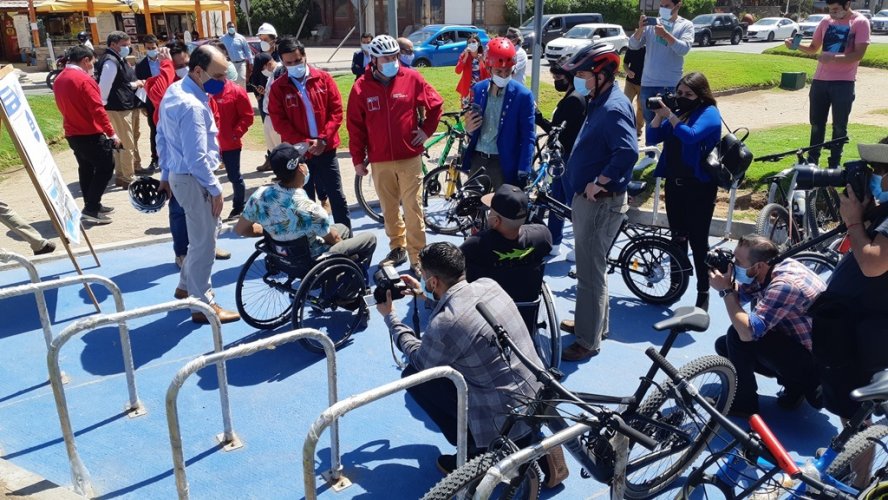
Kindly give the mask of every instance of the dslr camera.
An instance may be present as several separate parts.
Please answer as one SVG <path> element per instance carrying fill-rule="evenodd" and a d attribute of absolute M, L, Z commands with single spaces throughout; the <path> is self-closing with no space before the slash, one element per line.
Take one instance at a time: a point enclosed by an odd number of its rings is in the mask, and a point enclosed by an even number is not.
<path fill-rule="evenodd" d="M 386 292 L 391 292 L 392 301 L 400 299 L 409 294 L 409 287 L 402 281 L 400 276 L 393 266 L 389 265 L 385 265 L 380 267 L 373 275 L 376 287 L 373 291 L 373 297 L 376 304 L 385 303 L 387 299 Z"/>
<path fill-rule="evenodd" d="M 645 104 L 648 110 L 656 110 L 660 108 L 661 104 L 667 108 L 674 111 L 677 107 L 677 103 L 675 95 L 671 92 L 666 92 L 668 93 L 658 95 L 654 97 L 648 98 Z"/>
<path fill-rule="evenodd" d="M 709 251 L 704 259 L 705 263 L 709 268 L 717 270 L 723 274 L 727 273 L 729 265 L 733 264 L 734 258 L 734 254 L 732 250 L 721 248 L 716 248 Z"/>
<path fill-rule="evenodd" d="M 810 166 L 802 166 L 793 168 L 796 174 L 796 185 L 798 189 L 808 190 L 819 187 L 825 187 L 829 186 L 838 188 L 851 185 L 859 200 L 862 202 L 868 190 L 870 176 L 872 171 L 865 161 L 858 160 L 844 163 L 843 168 L 824 169 Z"/>

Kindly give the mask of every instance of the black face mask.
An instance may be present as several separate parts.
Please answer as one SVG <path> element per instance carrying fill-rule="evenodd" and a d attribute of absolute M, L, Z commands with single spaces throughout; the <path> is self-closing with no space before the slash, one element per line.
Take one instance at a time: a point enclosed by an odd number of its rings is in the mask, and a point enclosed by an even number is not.
<path fill-rule="evenodd" d="M 565 79 L 561 79 L 559 80 L 554 80 L 554 85 L 555 89 L 559 92 L 566 92 L 569 88 L 569 82 Z"/>
<path fill-rule="evenodd" d="M 677 109 L 674 111 L 677 112 L 686 113 L 691 111 L 698 107 L 700 103 L 700 99 L 692 99 L 685 97 L 679 97 L 675 99 Z"/>

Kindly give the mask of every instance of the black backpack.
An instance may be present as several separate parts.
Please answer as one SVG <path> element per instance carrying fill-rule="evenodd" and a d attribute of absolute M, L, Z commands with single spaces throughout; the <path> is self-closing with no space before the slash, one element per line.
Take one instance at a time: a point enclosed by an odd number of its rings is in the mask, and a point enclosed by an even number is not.
<path fill-rule="evenodd" d="M 753 155 L 744 142 L 748 137 L 749 133 L 748 128 L 742 127 L 732 131 L 722 119 L 729 132 L 723 136 L 717 145 L 707 153 L 703 160 L 705 169 L 719 187 L 730 190 L 734 183 L 739 182 L 744 176 L 753 159 Z M 740 130 L 745 131 L 742 138 L 737 138 L 737 134 Z"/>

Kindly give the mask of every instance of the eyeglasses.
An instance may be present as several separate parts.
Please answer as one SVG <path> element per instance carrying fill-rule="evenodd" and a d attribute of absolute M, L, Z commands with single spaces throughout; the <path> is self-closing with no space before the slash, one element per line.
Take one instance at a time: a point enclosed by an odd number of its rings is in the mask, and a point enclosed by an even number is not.
<path fill-rule="evenodd" d="M 403 54 L 407 55 L 411 55 L 415 52 L 414 51 L 413 49 L 402 49 L 399 51 Z"/>

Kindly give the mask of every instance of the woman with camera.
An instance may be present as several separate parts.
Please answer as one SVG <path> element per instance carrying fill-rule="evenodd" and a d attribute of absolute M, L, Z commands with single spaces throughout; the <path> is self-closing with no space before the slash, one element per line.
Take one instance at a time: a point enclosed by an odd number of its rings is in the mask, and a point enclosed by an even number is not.
<path fill-rule="evenodd" d="M 655 116 L 646 130 L 649 144 L 663 143 L 661 154 L 654 175 L 666 179 L 665 200 L 668 222 L 675 243 L 685 252 L 691 247 L 697 279 L 697 307 L 708 308 L 709 288 L 709 278 L 705 258 L 709 248 L 708 237 L 716 199 L 717 185 L 705 170 L 704 159 L 720 140 L 721 132 L 721 116 L 707 80 L 703 73 L 693 72 L 682 77 L 677 86 L 674 95 L 659 96 L 651 99 L 646 105 L 654 110 Z"/>
<path fill-rule="evenodd" d="M 460 80 L 456 88 L 457 92 L 464 101 L 468 99 L 472 86 L 476 83 L 490 77 L 484 61 L 484 47 L 481 43 L 477 35 L 473 34 L 468 37 L 465 51 L 460 56 L 455 67 L 455 73 L 461 74 Z"/>

